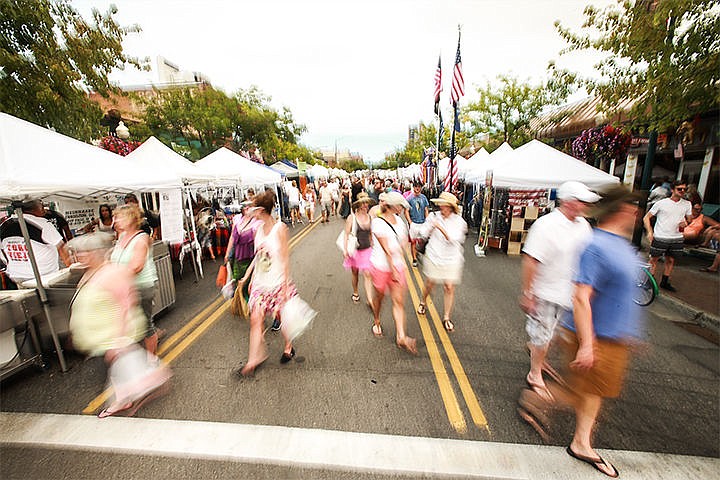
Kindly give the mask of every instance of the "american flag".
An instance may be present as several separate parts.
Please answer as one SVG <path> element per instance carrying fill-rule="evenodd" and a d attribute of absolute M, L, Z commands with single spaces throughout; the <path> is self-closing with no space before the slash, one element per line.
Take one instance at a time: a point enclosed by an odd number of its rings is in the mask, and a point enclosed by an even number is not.
<path fill-rule="evenodd" d="M 442 91 L 442 82 L 441 59 L 439 56 L 438 65 L 435 73 L 434 82 L 434 111 L 437 115 L 439 111 L 440 95 Z"/>
<path fill-rule="evenodd" d="M 460 35 L 458 39 L 458 44 L 454 68 L 453 71 L 453 75 L 451 93 L 451 102 L 454 106 L 464 94 L 464 80 L 462 70 L 461 56 L 460 49 Z"/>

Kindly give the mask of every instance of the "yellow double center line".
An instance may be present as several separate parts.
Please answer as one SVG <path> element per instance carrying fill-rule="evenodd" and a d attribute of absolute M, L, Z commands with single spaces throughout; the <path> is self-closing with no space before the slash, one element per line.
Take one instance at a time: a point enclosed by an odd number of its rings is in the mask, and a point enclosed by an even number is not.
<path fill-rule="evenodd" d="M 230 307 L 231 302 L 219 296 L 179 330 L 159 346 L 157 355 L 165 364 L 169 365 L 212 326 Z M 110 386 L 88 404 L 82 412 L 84 414 L 95 414 L 113 394 L 113 390 Z M 318 222 L 314 222 L 303 229 L 289 241 L 289 250 L 291 250 L 317 226 Z"/>
<path fill-rule="evenodd" d="M 429 316 L 440 340 L 474 424 L 479 428 L 490 433 L 489 425 L 451 341 L 443 326 L 436 308 L 431 298 L 427 297 L 426 314 L 417 314 L 417 309 L 422 300 L 420 298 L 424 289 L 424 284 L 417 268 L 411 266 L 411 259 L 406 251 L 406 257 L 409 267 L 406 273 L 408 286 L 415 310 L 439 387 L 450 423 L 458 433 L 467 433 L 467 426 L 462 411 L 434 337 L 432 329 L 428 321 Z M 412 271 L 419 289 L 418 294 L 409 272 Z"/>

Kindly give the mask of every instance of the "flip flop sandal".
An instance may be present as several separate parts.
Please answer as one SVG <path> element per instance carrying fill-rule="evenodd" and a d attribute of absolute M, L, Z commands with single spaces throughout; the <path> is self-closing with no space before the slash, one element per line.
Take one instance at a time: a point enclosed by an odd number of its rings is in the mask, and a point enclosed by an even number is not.
<path fill-rule="evenodd" d="M 595 458 L 588 457 L 575 453 L 569 445 L 566 449 L 566 451 L 570 456 L 583 462 L 587 463 L 600 472 L 612 478 L 616 478 L 619 476 L 619 472 L 616 467 L 599 456 Z M 600 467 L 603 466 L 613 470 L 614 474 L 609 474 Z"/>
<path fill-rule="evenodd" d="M 372 329 L 374 336 L 378 338 L 383 337 L 383 334 L 381 325 L 377 324 L 373 324 Z"/>
<path fill-rule="evenodd" d="M 424 315 L 426 312 L 426 306 L 424 303 L 420 303 L 417 309 L 417 313 L 421 315 Z"/>
<path fill-rule="evenodd" d="M 360 296 L 357 294 L 353 294 L 351 298 L 352 298 L 353 303 L 358 304 L 360 301 Z"/>
<path fill-rule="evenodd" d="M 132 402 L 128 402 L 119 408 L 115 409 L 111 406 L 106 408 L 102 410 L 97 414 L 98 418 L 106 418 L 112 416 L 128 416 L 128 412 L 133 406 Z"/>
<path fill-rule="evenodd" d="M 448 332 L 453 332 L 454 330 L 454 326 L 453 322 L 449 319 L 444 319 L 443 322 L 444 329 Z"/>

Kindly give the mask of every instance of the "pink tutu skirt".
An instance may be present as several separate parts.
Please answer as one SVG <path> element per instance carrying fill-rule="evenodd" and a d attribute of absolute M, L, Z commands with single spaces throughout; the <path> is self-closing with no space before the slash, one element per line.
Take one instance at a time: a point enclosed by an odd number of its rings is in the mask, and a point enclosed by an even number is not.
<path fill-rule="evenodd" d="M 355 268 L 363 272 L 369 271 L 371 266 L 370 262 L 371 248 L 366 248 L 368 249 L 357 250 L 354 255 L 345 259 L 342 265 L 348 270 Z"/>

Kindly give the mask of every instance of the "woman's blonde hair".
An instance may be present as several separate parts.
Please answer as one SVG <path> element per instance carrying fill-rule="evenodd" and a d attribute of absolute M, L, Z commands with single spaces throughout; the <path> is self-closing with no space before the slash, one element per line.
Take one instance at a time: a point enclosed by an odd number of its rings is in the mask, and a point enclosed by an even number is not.
<path fill-rule="evenodd" d="M 143 214 L 138 206 L 134 204 L 130 203 L 130 204 L 121 205 L 114 210 L 114 215 L 121 215 L 125 216 L 134 222 L 135 227 L 138 228 L 142 225 L 143 218 Z"/>

